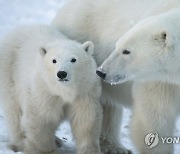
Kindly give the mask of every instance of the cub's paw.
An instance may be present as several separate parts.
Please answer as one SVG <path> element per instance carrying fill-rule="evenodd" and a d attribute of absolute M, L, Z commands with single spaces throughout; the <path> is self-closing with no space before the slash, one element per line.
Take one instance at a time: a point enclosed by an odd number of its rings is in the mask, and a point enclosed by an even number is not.
<path fill-rule="evenodd" d="M 19 144 L 9 144 L 9 148 L 15 152 L 23 151 L 23 143 Z"/>
<path fill-rule="evenodd" d="M 11 144 L 10 143 L 9 148 L 15 152 L 19 152 L 20 150 L 18 146 Z"/>
<path fill-rule="evenodd" d="M 131 151 L 124 148 L 119 147 L 115 146 L 101 146 L 101 150 L 103 154 L 132 154 L 132 152 Z"/>

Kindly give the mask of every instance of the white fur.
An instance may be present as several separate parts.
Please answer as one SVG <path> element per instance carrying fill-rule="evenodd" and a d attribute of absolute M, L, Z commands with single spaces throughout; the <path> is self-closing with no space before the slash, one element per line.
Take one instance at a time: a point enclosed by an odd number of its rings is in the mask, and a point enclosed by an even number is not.
<path fill-rule="evenodd" d="M 180 107 L 179 103 L 180 99 L 179 95 L 180 91 L 180 72 L 179 74 L 180 66 L 179 62 L 180 52 L 180 44 L 179 46 L 180 31 L 179 26 L 180 22 L 180 9 L 178 8 L 159 15 L 157 15 L 147 18 L 139 23 L 120 38 L 116 45 L 116 51 L 102 64 L 103 70 L 107 73 L 106 81 L 114 80 L 114 76 L 125 76 L 124 80 L 119 80 L 118 83 L 124 82 L 130 80 L 136 81 L 133 87 L 134 101 L 135 99 L 134 114 L 132 124 L 132 135 L 136 145 L 141 152 L 148 153 L 173 153 L 173 145 L 161 144 L 156 148 L 149 150 L 143 145 L 144 136 L 150 132 L 156 131 L 161 136 L 173 136 L 176 118 L 179 113 Z M 130 51 L 130 55 L 124 55 L 122 52 L 126 49 Z M 116 71 L 112 69 L 116 67 Z"/>
<path fill-rule="evenodd" d="M 120 41 L 122 36 L 139 22 L 144 19 L 148 17 L 158 15 L 180 6 L 180 0 L 160 0 L 158 1 L 154 0 L 150 1 L 146 0 L 111 0 L 113 1 L 105 0 L 77 0 L 75 4 L 73 0 L 72 0 L 62 9 L 59 12 L 56 17 L 51 24 L 58 28 L 71 38 L 83 42 L 89 40 L 93 41 L 95 45 L 95 51 L 94 56 L 99 67 L 102 63 L 115 49 L 115 45 L 118 40 Z M 119 148 L 120 148 L 126 153 L 128 152 L 118 143 L 119 135 L 117 135 L 119 131 L 118 124 L 121 118 L 121 113 L 116 106 L 118 104 L 128 106 L 132 103 L 132 82 L 128 81 L 128 82 L 114 86 L 109 85 L 108 83 L 102 82 L 102 94 L 101 101 L 103 105 L 104 111 L 103 125 L 101 134 L 106 142 L 102 142 L 100 146 L 110 146 L 109 151 L 114 150 L 120 153 Z M 138 124 L 138 116 L 134 115 L 133 120 L 135 131 L 133 131 L 134 136 L 134 140 L 140 153 L 151 153 L 151 150 L 144 149 L 144 139 L 141 138 L 145 136 L 143 129 L 151 124 L 149 123 L 144 123 Z M 108 63 L 108 59 L 99 69 L 103 71 L 110 71 L 111 69 L 112 74 L 116 74 L 123 66 L 119 66 L 117 61 L 114 59 L 109 61 Z M 172 152 L 172 148 L 165 148 L 165 151 L 160 145 L 159 148 L 155 148 L 154 153 Z M 144 100 L 142 97 L 142 101 L 148 106 L 149 112 L 153 110 L 150 105 L 148 100 Z M 155 127 L 160 128 L 160 126 L 167 126 L 162 124 L 163 119 L 157 122 Z M 164 104 L 164 99 L 153 97 L 154 102 L 159 101 Z M 116 80 L 120 78 L 125 78 L 122 76 L 116 76 L 112 81 L 112 83 L 116 83 Z M 161 90 L 154 85 L 154 92 L 159 91 L 161 94 Z M 114 58 L 118 58 L 118 55 L 113 55 L 113 53 L 109 59 Z M 149 93 L 151 88 L 147 88 L 144 93 Z M 139 115 L 143 117 L 144 114 L 147 114 L 142 111 Z M 141 137 L 137 136 L 138 132 L 142 132 Z M 159 119 L 165 115 L 159 114 Z M 138 61 L 140 64 L 144 57 Z M 153 117 L 151 112 L 148 117 Z M 111 138 L 110 136 L 116 136 L 115 138 Z M 167 132 L 171 129 L 166 128 Z M 133 71 L 132 75 L 137 72 Z M 111 82 L 111 79 L 107 81 L 107 82 Z M 166 135 L 166 131 L 164 131 L 164 135 Z M 139 93 L 138 89 L 136 89 L 138 94 Z M 162 96 L 165 96 L 165 92 Z M 161 112 L 164 114 L 167 112 Z M 108 123 L 110 120 L 112 123 Z M 146 38 L 140 38 L 143 39 L 148 39 Z M 137 103 L 135 99 L 135 104 Z M 136 63 L 133 65 L 136 66 Z M 109 74 L 111 73 L 105 72 Z"/>
<path fill-rule="evenodd" d="M 180 84 L 179 78 L 180 78 L 179 70 L 180 70 L 179 60 L 180 54 L 178 51 L 180 50 L 179 40 L 180 36 L 179 23 L 180 13 L 180 9 L 174 9 L 171 11 L 169 11 L 160 15 L 153 16 L 145 19 L 140 22 L 120 38 L 116 44 L 116 48 L 114 52 L 105 61 L 101 66 L 106 74 L 105 82 L 106 81 L 108 82 L 113 81 L 116 83 L 121 83 L 130 80 L 151 81 L 160 80 L 166 82 L 177 84 Z M 123 76 L 125 77 L 116 81 L 116 76 Z M 130 52 L 128 55 L 123 53 L 126 49 Z"/>
<path fill-rule="evenodd" d="M 55 131 L 61 121 L 66 117 L 71 121 L 72 129 L 77 145 L 78 154 L 91 154 L 93 153 L 100 154 L 99 140 L 101 125 L 101 109 L 99 101 L 101 93 L 101 85 L 99 80 L 95 73 L 97 67 L 95 61 L 92 56 L 93 50 L 93 45 L 91 42 L 87 42 L 82 45 L 74 41 L 68 39 L 57 30 L 49 26 L 41 25 L 21 27 L 8 34 L 6 38 L 0 43 L 0 78 L 3 103 L 2 103 L 9 131 L 11 146 L 14 150 L 22 150 L 26 153 L 31 154 L 51 154 L 58 153 L 55 144 Z M 57 75 L 58 71 L 66 71 L 68 81 L 59 81 Z M 76 58 L 76 62 L 72 63 L 72 58 Z M 51 62 L 55 59 L 56 63 Z"/>

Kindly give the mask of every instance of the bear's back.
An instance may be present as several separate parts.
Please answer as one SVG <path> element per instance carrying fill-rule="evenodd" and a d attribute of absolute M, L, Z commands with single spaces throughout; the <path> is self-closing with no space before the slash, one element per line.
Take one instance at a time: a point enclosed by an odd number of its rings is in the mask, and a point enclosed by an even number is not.
<path fill-rule="evenodd" d="M 100 65 L 112 52 L 115 48 L 115 44 L 119 38 L 129 30 L 140 21 L 145 18 L 154 15 L 159 14 L 168 10 L 172 8 L 180 6 L 180 0 L 150 0 L 152 1 L 146 0 L 111 0 L 113 1 L 105 0 L 79 0 L 75 3 L 71 0 L 64 8 L 60 10 L 56 17 L 53 21 L 52 24 L 67 35 L 70 38 L 78 41 L 82 43 L 88 40 L 92 41 L 95 45 L 95 56 L 96 62 Z"/>

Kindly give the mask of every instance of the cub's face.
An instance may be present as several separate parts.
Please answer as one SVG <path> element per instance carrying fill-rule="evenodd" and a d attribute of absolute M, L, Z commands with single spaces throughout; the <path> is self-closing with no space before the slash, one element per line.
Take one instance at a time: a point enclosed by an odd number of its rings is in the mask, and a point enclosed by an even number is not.
<path fill-rule="evenodd" d="M 139 80 L 143 81 L 152 80 L 160 80 L 168 78 L 168 75 L 173 73 L 177 71 L 177 61 L 178 63 L 177 57 L 179 57 L 176 51 L 179 49 L 177 41 L 176 34 L 171 31 L 172 27 L 164 26 L 167 21 L 164 17 L 161 25 L 158 19 L 151 18 L 137 25 L 129 31 L 122 37 L 119 40 L 116 45 L 116 49 L 104 62 L 97 70 L 97 74 L 101 77 L 107 82 L 112 84 L 116 84 L 124 82 L 130 80 Z"/>
<path fill-rule="evenodd" d="M 54 82 L 63 85 L 71 84 L 79 82 L 82 80 L 87 73 L 91 73 L 91 69 L 88 67 L 90 66 L 92 61 L 93 61 L 92 54 L 94 50 L 94 46 L 93 46 L 92 42 L 87 42 L 83 44 L 82 45 L 76 42 L 72 41 L 63 41 L 63 40 L 51 44 L 46 47 L 42 47 L 40 50 L 41 55 L 43 59 L 45 66 L 44 68 L 50 79 Z M 96 69 L 95 67 L 94 70 Z"/>

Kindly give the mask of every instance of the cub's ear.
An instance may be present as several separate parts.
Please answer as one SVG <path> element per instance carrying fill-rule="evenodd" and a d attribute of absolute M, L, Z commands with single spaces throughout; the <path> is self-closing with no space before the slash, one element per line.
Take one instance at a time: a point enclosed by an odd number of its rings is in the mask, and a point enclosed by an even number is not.
<path fill-rule="evenodd" d="M 41 47 L 40 50 L 40 54 L 43 56 L 45 56 L 47 52 L 47 50 L 43 47 Z"/>
<path fill-rule="evenodd" d="M 172 34 L 168 33 L 168 32 L 164 30 L 160 32 L 155 35 L 155 39 L 158 43 L 159 44 L 163 47 L 168 47 L 173 46 L 173 38 Z"/>
<path fill-rule="evenodd" d="M 94 52 L 94 44 L 90 41 L 88 41 L 83 44 L 82 45 L 83 49 L 88 53 L 86 54 L 92 55 Z"/>

